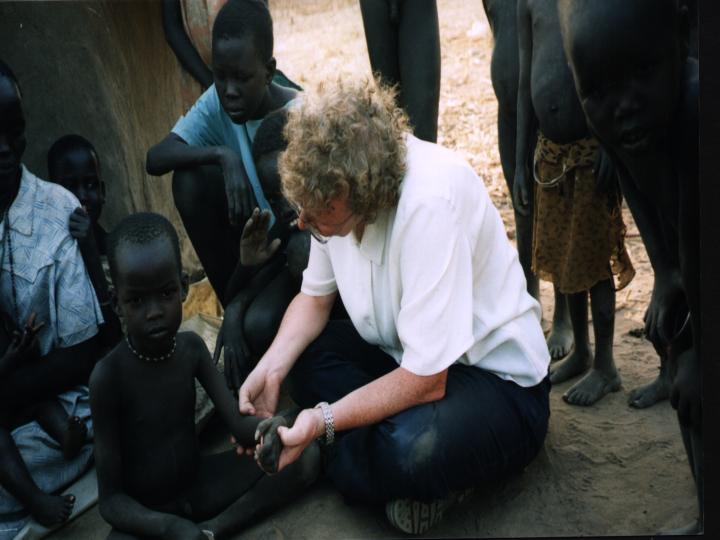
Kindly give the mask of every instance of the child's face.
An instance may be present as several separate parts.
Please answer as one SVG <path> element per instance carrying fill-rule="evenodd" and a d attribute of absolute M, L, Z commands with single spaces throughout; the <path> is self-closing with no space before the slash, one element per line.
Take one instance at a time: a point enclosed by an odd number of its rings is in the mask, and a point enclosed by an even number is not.
<path fill-rule="evenodd" d="M 182 304 L 187 291 L 186 284 L 181 276 L 170 242 L 164 238 L 158 238 L 145 245 L 122 243 L 117 247 L 116 260 L 116 284 L 118 308 L 124 320 L 128 334 L 134 347 L 143 354 L 154 356 L 165 354 L 169 350 L 182 320 Z"/>
<path fill-rule="evenodd" d="M 256 163 L 256 170 L 265 195 L 275 214 L 277 219 L 282 222 L 288 223 L 292 221 L 297 217 L 296 212 L 283 195 L 281 189 L 281 180 L 278 168 L 278 158 L 281 151 L 274 151 L 259 156 Z"/>
<path fill-rule="evenodd" d="M 52 165 L 50 173 L 51 180 L 61 185 L 73 193 L 85 208 L 93 222 L 98 222 L 105 200 L 105 190 L 104 185 L 100 179 L 99 168 L 96 156 L 93 152 L 85 148 L 76 148 L 63 155 Z"/>
<path fill-rule="evenodd" d="M 263 107 L 268 98 L 268 89 L 273 73 L 270 65 L 262 60 L 256 51 L 257 50 L 250 36 L 241 38 L 220 39 L 213 43 L 212 71 L 216 88 L 222 107 L 234 123 L 240 124 L 252 119 L 262 118 L 267 111 Z"/>
<path fill-rule="evenodd" d="M 644 2 L 607 2 L 585 2 L 582 9 L 574 11 L 565 29 L 569 60 L 575 79 L 579 97 L 590 126 L 600 139 L 622 158 L 640 156 L 657 149 L 657 144 L 670 130 L 679 95 L 684 57 L 683 46 L 678 29 L 667 17 L 657 16 L 657 11 Z"/>
<path fill-rule="evenodd" d="M 25 135 L 25 121 L 22 106 L 22 101 L 17 86 L 9 78 L 0 76 L 0 196 L 16 181 L 26 144 Z"/>

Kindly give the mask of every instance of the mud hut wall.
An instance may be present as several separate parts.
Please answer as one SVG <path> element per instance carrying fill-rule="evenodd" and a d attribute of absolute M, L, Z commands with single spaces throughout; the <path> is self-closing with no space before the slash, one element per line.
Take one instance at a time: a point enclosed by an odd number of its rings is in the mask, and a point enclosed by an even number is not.
<path fill-rule="evenodd" d="M 98 0 L 91 2 L 0 2 L 0 57 L 12 67 L 20 81 L 26 113 L 28 143 L 23 162 L 40 177 L 47 177 L 46 153 L 53 141 L 66 133 L 77 133 L 89 139 L 98 150 L 107 192 L 107 202 L 100 222 L 110 229 L 124 216 L 135 211 L 152 210 L 169 217 L 180 233 L 185 266 L 191 271 L 197 270 L 199 265 L 173 204 L 170 175 L 159 178 L 146 175 L 144 163 L 147 149 L 162 138 L 200 93 L 200 88 L 182 69 L 165 41 L 161 20 L 160 1 L 123 2 Z"/>

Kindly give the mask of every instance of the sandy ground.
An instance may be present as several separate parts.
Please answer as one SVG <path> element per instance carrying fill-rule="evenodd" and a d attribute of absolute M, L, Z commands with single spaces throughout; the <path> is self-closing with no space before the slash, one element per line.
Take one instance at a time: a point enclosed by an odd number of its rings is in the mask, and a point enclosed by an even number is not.
<path fill-rule="evenodd" d="M 628 243 L 637 274 L 632 284 L 618 293 L 615 338 L 615 359 L 624 383 L 622 389 L 589 408 L 569 407 L 560 397 L 573 384 L 573 380 L 552 389 L 550 428 L 544 450 L 523 474 L 498 485 L 485 486 L 454 510 L 429 534 L 441 537 L 478 537 L 613 535 L 645 535 L 690 522 L 697 513 L 693 486 L 674 412 L 667 401 L 642 411 L 627 406 L 629 390 L 656 377 L 659 362 L 648 342 L 628 334 L 629 330 L 640 327 L 652 286 L 652 275 L 646 253 L 627 210 Z M 490 192 L 503 217 L 510 238 L 514 240 L 514 224 L 509 196 L 504 181 L 497 152 L 496 105 L 489 74 L 492 38 L 480 1 L 438 0 L 442 46 L 442 78 L 439 143 L 458 151 L 468 159 Z M 307 89 L 331 77 L 367 75 L 370 71 L 359 8 L 354 0 L 309 0 L 301 2 L 270 0 L 274 18 L 278 67 Z M 386 522 L 380 509 L 346 506 L 328 483 L 320 483 L 302 498 L 249 529 L 238 538 L 387 538 L 399 536 Z M 56 534 L 56 538 L 105 538 L 108 528 L 94 509 Z M 542 284 L 542 299 L 546 319 L 552 314 L 551 286 Z M 225 437 L 211 429 L 205 444 L 210 447 L 222 445 Z"/>

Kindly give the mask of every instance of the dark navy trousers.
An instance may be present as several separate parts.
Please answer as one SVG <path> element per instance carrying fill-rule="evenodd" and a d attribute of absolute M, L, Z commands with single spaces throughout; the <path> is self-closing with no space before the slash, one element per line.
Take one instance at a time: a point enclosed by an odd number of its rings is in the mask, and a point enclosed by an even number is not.
<path fill-rule="evenodd" d="M 398 498 L 429 500 L 445 497 L 451 492 L 497 480 L 523 470 L 541 449 L 548 428 L 550 383 L 547 378 L 535 387 L 524 388 L 477 367 L 455 364 L 449 368 L 445 397 L 438 401 L 410 408 L 373 425 L 340 433 L 328 454 L 327 474 L 345 497 L 352 502 L 381 503 Z M 321 401 L 333 402 L 398 367 L 394 359 L 379 348 L 364 341 L 349 320 L 331 320 L 323 332 L 303 353 L 289 374 L 288 388 L 294 401 L 303 408 L 311 408 Z"/>

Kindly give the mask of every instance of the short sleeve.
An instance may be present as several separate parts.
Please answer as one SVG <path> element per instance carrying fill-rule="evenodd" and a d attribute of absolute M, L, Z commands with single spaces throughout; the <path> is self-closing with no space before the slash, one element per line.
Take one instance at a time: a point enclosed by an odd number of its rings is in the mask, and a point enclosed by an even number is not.
<path fill-rule="evenodd" d="M 438 373 L 450 366 L 472 347 L 474 342 L 473 329 L 473 265 L 469 240 L 449 202 L 439 197 L 431 197 L 415 206 L 403 220 L 399 260 L 402 291 L 397 323 L 397 330 L 403 353 L 400 366 L 417 375 L 430 375 Z"/>
<path fill-rule="evenodd" d="M 75 240 L 68 236 L 58 251 L 55 263 L 53 280 L 54 298 L 51 298 L 51 313 L 55 313 L 56 331 L 56 347 L 63 348 L 73 346 L 90 338 L 98 332 L 98 325 L 104 322 L 95 292 L 86 270 Z"/>
<path fill-rule="evenodd" d="M 179 136 L 190 145 L 201 146 L 214 146 L 223 144 L 223 116 L 224 112 L 221 107 L 214 83 L 205 91 L 185 115 L 181 117 L 172 129 L 172 132 Z"/>
<path fill-rule="evenodd" d="M 337 291 L 337 286 L 333 269 L 328 250 L 327 244 L 321 244 L 311 237 L 311 242 L 309 258 L 307 267 L 303 273 L 303 279 L 301 292 L 310 296 L 325 296 Z"/>

